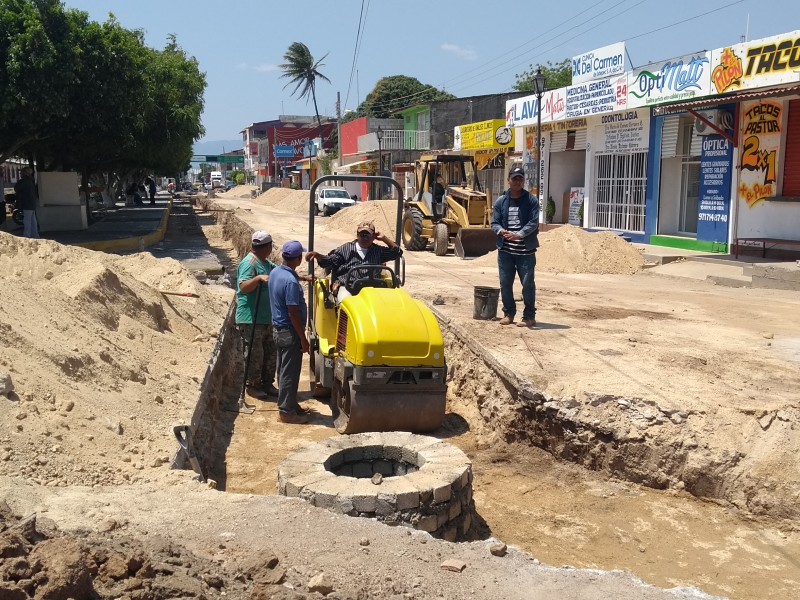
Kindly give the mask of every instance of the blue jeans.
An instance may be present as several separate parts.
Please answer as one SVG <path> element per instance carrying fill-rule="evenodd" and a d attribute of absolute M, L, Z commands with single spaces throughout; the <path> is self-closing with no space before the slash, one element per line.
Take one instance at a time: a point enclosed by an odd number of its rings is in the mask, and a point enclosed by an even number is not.
<path fill-rule="evenodd" d="M 297 398 L 303 355 L 300 339 L 292 327 L 282 330 L 274 329 L 274 339 L 277 351 L 278 388 L 278 409 L 281 414 L 297 414 L 299 406 Z"/>
<path fill-rule="evenodd" d="M 500 250 L 498 254 L 498 262 L 502 309 L 504 315 L 514 319 L 516 312 L 516 306 L 513 293 L 513 286 L 517 273 L 522 283 L 522 294 L 524 303 L 523 320 L 535 319 L 535 286 L 534 273 L 536 262 L 536 255 L 516 255 Z"/>

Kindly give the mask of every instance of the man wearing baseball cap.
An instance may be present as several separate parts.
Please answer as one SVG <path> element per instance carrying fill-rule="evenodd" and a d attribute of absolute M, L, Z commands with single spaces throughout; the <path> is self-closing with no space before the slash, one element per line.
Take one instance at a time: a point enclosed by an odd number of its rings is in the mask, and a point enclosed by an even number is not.
<path fill-rule="evenodd" d="M 247 374 L 247 391 L 252 397 L 263 400 L 269 395 L 278 396 L 278 391 L 274 384 L 276 367 L 276 354 L 273 337 L 272 317 L 268 287 L 270 274 L 277 267 L 269 258 L 273 248 L 273 241 L 271 235 L 265 231 L 255 231 L 251 238 L 251 250 L 240 263 L 238 268 L 236 292 L 237 304 L 235 317 L 237 328 L 242 336 L 245 353 L 245 361 L 249 360 Z M 248 346 L 252 336 L 253 342 L 252 347 Z"/>
<path fill-rule="evenodd" d="M 362 264 L 379 265 L 400 257 L 403 253 L 402 249 L 387 236 L 376 231 L 374 223 L 367 221 L 359 224 L 356 231 L 357 235 L 356 239 L 337 248 L 326 255 L 313 251 L 306 254 L 306 261 L 316 260 L 320 267 L 332 270 L 333 288 L 338 302 L 351 295 L 345 288 L 345 282 L 348 272 L 351 268 Z M 374 244 L 376 240 L 383 242 L 386 246 Z"/>
<path fill-rule="evenodd" d="M 283 263 L 272 272 L 269 288 L 274 336 L 278 357 L 277 363 L 279 384 L 278 401 L 279 418 L 281 422 L 299 424 L 307 422 L 309 413 L 299 405 L 297 397 L 303 354 L 309 352 L 309 343 L 306 336 L 307 308 L 302 287 L 296 269 L 302 262 L 304 249 L 300 241 L 289 241 L 284 244 L 281 252 Z"/>
<path fill-rule="evenodd" d="M 516 313 L 516 305 L 513 293 L 514 280 L 519 276 L 521 282 L 524 307 L 522 319 L 517 326 L 531 328 L 536 325 L 535 314 L 535 286 L 534 273 L 536 262 L 536 251 L 538 247 L 539 213 L 540 209 L 539 200 L 530 194 L 524 187 L 524 170 L 518 166 L 511 169 L 508 176 L 509 188 L 494 202 L 491 226 L 497 237 L 499 280 L 500 284 L 502 308 L 504 315 L 500 322 L 501 325 L 511 325 L 514 321 Z"/>

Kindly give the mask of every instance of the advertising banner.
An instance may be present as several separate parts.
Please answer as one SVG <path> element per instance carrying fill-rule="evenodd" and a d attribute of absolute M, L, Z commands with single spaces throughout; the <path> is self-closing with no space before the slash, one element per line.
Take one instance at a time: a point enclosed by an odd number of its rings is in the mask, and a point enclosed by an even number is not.
<path fill-rule="evenodd" d="M 701 152 L 701 166 L 697 234 L 697 240 L 724 243 L 728 242 L 728 217 L 730 213 L 730 193 L 733 155 L 733 144 L 721 135 L 703 136 Z"/>
<path fill-rule="evenodd" d="M 625 67 L 625 42 L 620 42 L 594 50 L 572 58 L 572 84 L 576 84 L 596 79 L 606 78 L 624 73 Z"/>
<path fill-rule="evenodd" d="M 797 82 L 800 69 L 800 29 L 792 32 L 739 44 L 715 50 L 711 54 L 712 81 L 713 93 L 717 94 L 793 82 Z"/>
<path fill-rule="evenodd" d="M 509 128 L 520 127 L 537 124 L 538 110 L 536 95 L 531 95 L 506 101 L 506 124 Z M 545 91 L 542 97 L 542 114 L 541 119 L 542 123 L 558 121 L 566 118 L 566 94 L 568 87 Z"/>
<path fill-rule="evenodd" d="M 496 148 L 500 148 L 514 150 L 514 130 L 506 125 L 502 119 L 494 119 L 465 125 L 455 126 L 454 131 L 454 150 L 474 150 Z"/>
<path fill-rule="evenodd" d="M 570 119 L 602 114 L 625 109 L 627 105 L 627 77 L 623 75 L 570 86 L 566 90 L 566 111 L 565 118 Z"/>
<path fill-rule="evenodd" d="M 776 100 L 763 100 L 743 103 L 741 107 L 742 123 L 740 154 L 738 197 L 751 209 L 765 198 L 775 196 L 777 191 L 776 187 L 778 158 L 780 146 L 783 104 Z"/>
<path fill-rule="evenodd" d="M 711 94 L 711 52 L 700 52 L 649 65 L 635 70 L 628 75 L 628 91 L 627 108 L 633 108 L 703 97 Z"/>
<path fill-rule="evenodd" d="M 594 146 L 596 152 L 612 153 L 616 154 L 648 151 L 649 142 L 649 111 L 633 111 L 601 116 L 601 127 L 597 130 Z"/>
<path fill-rule="evenodd" d="M 585 198 L 585 189 L 582 187 L 571 187 L 569 195 L 569 201 L 568 224 L 580 227 L 582 226 L 582 220 L 579 214 L 580 207 L 583 205 Z"/>

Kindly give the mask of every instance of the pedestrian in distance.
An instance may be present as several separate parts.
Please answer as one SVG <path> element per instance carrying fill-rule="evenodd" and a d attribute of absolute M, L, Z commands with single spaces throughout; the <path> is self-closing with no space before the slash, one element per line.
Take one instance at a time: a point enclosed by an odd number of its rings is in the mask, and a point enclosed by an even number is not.
<path fill-rule="evenodd" d="M 403 253 L 402 249 L 387 236 L 377 231 L 373 222 L 362 222 L 357 228 L 355 240 L 342 245 L 325 255 L 315 251 L 307 252 L 306 261 L 316 260 L 319 266 L 325 269 L 330 269 L 333 282 L 332 291 L 336 296 L 337 302 L 341 303 L 343 299 L 352 296 L 345 288 L 346 279 L 348 272 L 351 268 L 362 264 L 375 265 L 380 265 L 400 257 Z M 380 241 L 387 245 L 377 245 L 374 241 Z"/>
<path fill-rule="evenodd" d="M 277 348 L 277 356 L 279 389 L 278 398 L 279 421 L 286 423 L 301 424 L 309 421 L 309 413 L 299 405 L 297 397 L 303 354 L 309 352 L 309 342 L 306 335 L 307 307 L 300 278 L 295 269 L 302 263 L 304 249 L 300 241 L 288 241 L 282 247 L 283 264 L 272 271 L 269 289 L 275 344 Z M 302 280 L 309 279 L 303 276 Z"/>
<path fill-rule="evenodd" d="M 536 326 L 535 313 L 535 279 L 536 251 L 539 245 L 538 241 L 540 201 L 524 189 L 524 170 L 520 167 L 515 167 L 509 172 L 508 181 L 509 188 L 494 202 L 491 226 L 497 236 L 498 264 L 502 308 L 504 315 L 500 322 L 501 326 L 514 324 L 516 309 L 513 292 L 514 281 L 518 275 L 521 282 L 524 307 L 522 319 L 516 326 L 530 328 Z"/>
<path fill-rule="evenodd" d="M 153 178 L 148 176 L 146 179 L 146 183 L 148 187 L 150 202 L 151 205 L 155 205 L 155 196 L 157 191 L 155 182 Z"/>
<path fill-rule="evenodd" d="M 273 336 L 272 315 L 269 293 L 270 275 L 277 266 L 269 260 L 273 247 L 272 235 L 264 231 L 256 231 L 251 238 L 251 251 L 243 258 L 238 267 L 236 293 L 237 302 L 235 319 L 237 328 L 242 336 L 246 369 L 246 390 L 254 398 L 264 400 L 270 395 L 277 396 L 278 391 L 274 384 L 277 358 Z"/>
<path fill-rule="evenodd" d="M 36 204 L 38 195 L 31 167 L 24 167 L 21 172 L 21 177 L 16 183 L 14 187 L 17 207 L 23 211 L 23 237 L 28 238 L 39 239 L 38 223 L 36 213 Z"/>

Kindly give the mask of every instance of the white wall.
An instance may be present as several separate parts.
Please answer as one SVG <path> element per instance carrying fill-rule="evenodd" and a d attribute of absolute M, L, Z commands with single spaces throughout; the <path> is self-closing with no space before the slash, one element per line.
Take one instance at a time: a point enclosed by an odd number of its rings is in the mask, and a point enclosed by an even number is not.
<path fill-rule="evenodd" d="M 569 193 L 571 187 L 584 187 L 586 151 L 565 151 L 550 154 L 548 185 L 548 193 L 553 199 L 556 206 L 555 223 L 567 222 L 562 210 L 564 192 Z"/>
<path fill-rule="evenodd" d="M 81 230 L 88 228 L 86 209 L 83 198 L 79 192 L 79 178 L 76 172 L 39 172 L 37 178 L 39 197 L 39 204 L 37 210 L 37 215 L 40 231 L 58 231 Z"/>
<path fill-rule="evenodd" d="M 657 230 L 657 235 L 676 235 L 678 231 L 680 206 L 681 180 L 681 167 L 682 161 L 680 157 L 661 160 L 661 174 L 658 207 L 659 207 Z"/>
<path fill-rule="evenodd" d="M 796 240 L 800 240 L 800 202 L 761 201 L 749 208 L 744 200 L 738 200 L 738 228 L 737 237 L 769 237 Z"/>

